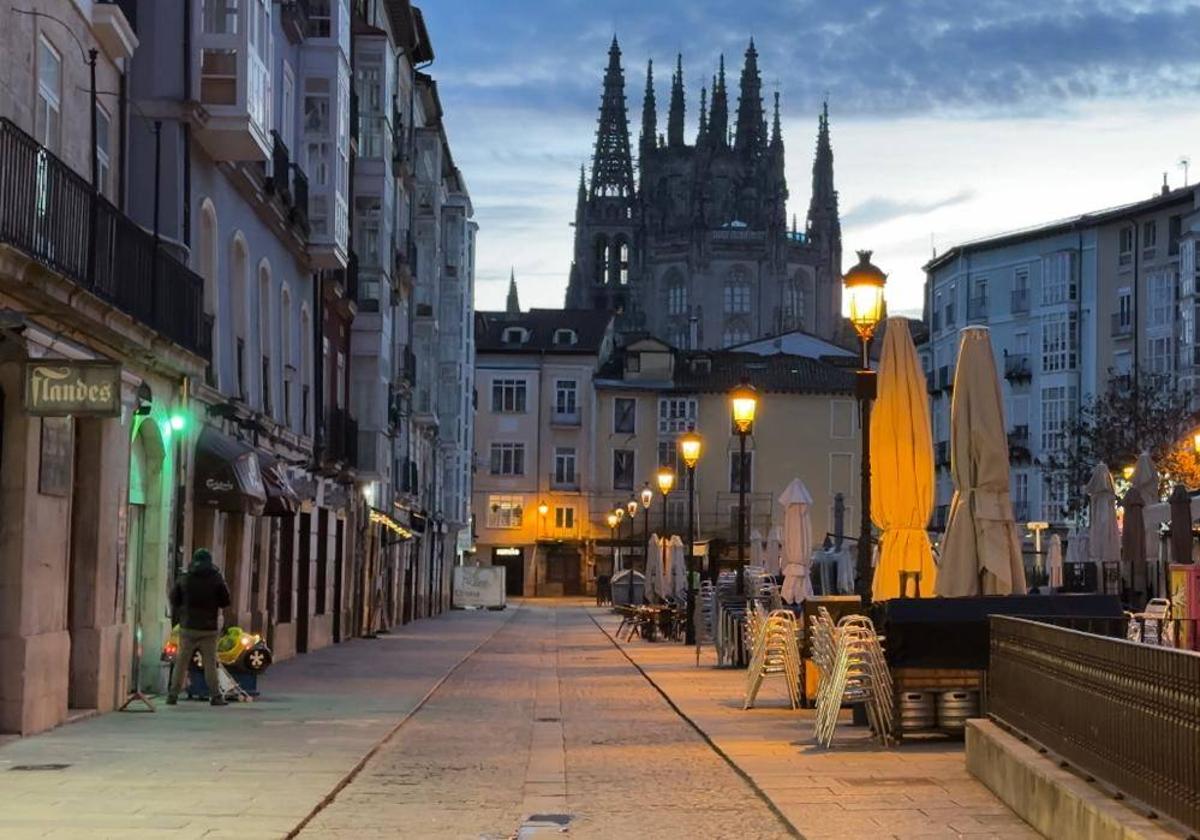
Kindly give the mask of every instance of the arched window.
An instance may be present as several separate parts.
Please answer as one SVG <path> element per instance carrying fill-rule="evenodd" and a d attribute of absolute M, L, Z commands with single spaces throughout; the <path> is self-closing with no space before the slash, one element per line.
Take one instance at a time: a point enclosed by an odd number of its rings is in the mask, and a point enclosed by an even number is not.
<path fill-rule="evenodd" d="M 749 330 L 745 326 L 738 324 L 727 324 L 723 332 L 722 341 L 722 347 L 728 347 L 748 342 L 750 338 Z"/>
<path fill-rule="evenodd" d="M 292 303 L 290 290 L 285 283 L 281 288 L 279 319 L 280 352 L 279 354 L 282 366 L 282 402 L 280 415 L 285 425 L 292 426 L 292 386 L 296 374 L 292 330 L 293 320 Z"/>
<path fill-rule="evenodd" d="M 219 346 L 217 330 L 219 309 L 218 280 L 218 226 L 215 206 L 210 199 L 206 198 L 201 202 L 200 215 L 200 227 L 198 241 L 198 269 L 204 283 L 204 292 L 203 297 L 205 320 L 204 329 L 207 335 L 210 351 L 208 378 L 210 384 L 219 387 Z"/>
<path fill-rule="evenodd" d="M 234 385 L 236 397 L 244 401 L 249 400 L 249 379 L 247 338 L 249 334 L 248 315 L 249 306 L 247 297 L 249 286 L 248 278 L 249 262 L 246 240 L 241 231 L 236 231 L 233 237 L 230 262 L 230 285 L 231 317 L 234 370 Z"/>
<path fill-rule="evenodd" d="M 805 307 L 805 300 L 803 286 L 803 275 L 797 274 L 793 279 L 785 282 L 782 297 L 782 316 L 784 329 L 793 329 L 801 327 L 804 323 Z"/>
<path fill-rule="evenodd" d="M 606 275 L 608 268 L 608 257 L 609 251 L 607 239 L 603 236 L 598 236 L 594 242 L 594 270 L 593 279 L 595 284 L 602 285 L 606 282 Z"/>
<path fill-rule="evenodd" d="M 746 275 L 745 268 L 739 265 L 731 269 L 724 287 L 724 313 L 729 314 L 749 314 L 751 310 L 751 287 Z"/>
<path fill-rule="evenodd" d="M 272 415 L 272 380 L 271 349 L 272 345 L 271 314 L 273 301 L 271 268 L 265 258 L 258 266 L 258 309 L 259 369 L 260 397 L 259 406 L 262 412 L 268 415 Z"/>
<path fill-rule="evenodd" d="M 629 279 L 629 245 L 624 239 L 620 239 L 614 244 L 612 256 L 615 262 L 614 265 L 615 281 L 620 285 L 628 285 Z"/>
<path fill-rule="evenodd" d="M 677 270 L 673 270 L 665 277 L 665 285 L 667 296 L 667 307 L 668 315 L 679 316 L 687 314 L 688 308 L 688 291 L 686 283 L 682 275 Z"/>
<path fill-rule="evenodd" d="M 311 417 L 312 348 L 313 340 L 311 315 L 307 303 L 301 305 L 300 358 L 300 374 L 301 389 L 300 398 L 301 402 L 300 411 L 301 422 L 300 427 L 300 433 L 307 435 L 311 434 Z"/>

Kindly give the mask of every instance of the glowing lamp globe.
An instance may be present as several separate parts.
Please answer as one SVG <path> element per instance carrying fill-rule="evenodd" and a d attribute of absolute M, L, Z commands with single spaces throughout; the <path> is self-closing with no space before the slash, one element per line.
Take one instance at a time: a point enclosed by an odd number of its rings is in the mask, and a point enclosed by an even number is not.
<path fill-rule="evenodd" d="M 647 482 L 641 492 L 640 495 L 642 507 L 648 509 L 651 504 L 653 497 L 653 493 L 648 482 Z"/>
<path fill-rule="evenodd" d="M 631 520 L 636 517 L 638 510 L 638 503 L 635 497 L 631 496 L 625 507 L 627 513 Z"/>
<path fill-rule="evenodd" d="M 614 529 L 617 525 L 619 521 L 615 513 L 610 512 L 606 518 L 607 523 L 610 529 Z"/>
<path fill-rule="evenodd" d="M 668 467 L 661 467 L 656 474 L 656 479 L 659 490 L 664 496 L 669 494 L 673 488 L 675 480 L 675 472 Z"/>
<path fill-rule="evenodd" d="M 847 300 L 847 316 L 862 339 L 870 339 L 883 316 L 884 310 L 884 290 L 886 282 L 886 274 L 870 262 L 872 251 L 858 251 L 859 263 L 854 266 L 844 275 L 843 282 Z"/>
<path fill-rule="evenodd" d="M 757 404 L 757 391 L 744 380 L 730 394 L 731 410 L 734 423 L 740 433 L 745 434 L 750 428 L 754 421 Z"/>
<path fill-rule="evenodd" d="M 702 438 L 692 429 L 679 437 L 678 442 L 679 450 L 680 454 L 688 468 L 694 468 L 700 457 L 702 448 Z"/>

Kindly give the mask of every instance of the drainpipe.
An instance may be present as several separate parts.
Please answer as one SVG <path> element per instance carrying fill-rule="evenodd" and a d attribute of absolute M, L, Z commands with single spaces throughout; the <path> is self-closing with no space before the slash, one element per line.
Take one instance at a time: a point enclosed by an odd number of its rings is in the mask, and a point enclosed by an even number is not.
<path fill-rule="evenodd" d="M 190 225 L 192 192 L 191 187 L 190 148 L 191 143 L 189 123 L 185 118 L 178 122 L 181 133 L 181 152 L 183 176 L 182 217 L 182 238 L 185 245 L 191 247 L 191 229 Z M 180 101 L 186 103 L 191 99 L 192 77 L 190 62 L 192 51 L 192 31 L 191 22 L 195 0 L 186 0 L 182 24 L 183 49 L 182 54 L 182 65 L 184 85 Z"/>
<path fill-rule="evenodd" d="M 1133 361 L 1132 378 L 1134 399 L 1133 406 L 1134 441 L 1136 446 L 1140 441 L 1140 345 L 1141 341 L 1140 316 L 1139 239 L 1137 222 L 1133 221 L 1130 225 L 1132 232 L 1131 240 L 1133 251 L 1133 283 L 1132 306 L 1133 343 Z"/>

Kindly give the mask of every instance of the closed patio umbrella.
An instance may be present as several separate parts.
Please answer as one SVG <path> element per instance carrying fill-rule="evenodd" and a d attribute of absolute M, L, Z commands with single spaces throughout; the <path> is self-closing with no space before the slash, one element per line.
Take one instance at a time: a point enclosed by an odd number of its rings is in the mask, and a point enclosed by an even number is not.
<path fill-rule="evenodd" d="M 1063 585 L 1063 560 L 1062 539 L 1057 533 L 1051 537 L 1047 559 L 1048 586 L 1053 590 L 1060 589 Z"/>
<path fill-rule="evenodd" d="M 765 550 L 764 564 L 771 575 L 775 576 L 782 574 L 782 530 L 780 526 L 776 525 L 770 529 Z"/>
<path fill-rule="evenodd" d="M 670 538 L 668 546 L 668 581 L 667 594 L 672 596 L 681 601 L 686 598 L 687 584 L 686 560 L 683 542 L 677 534 Z"/>
<path fill-rule="evenodd" d="M 941 552 L 936 588 L 937 595 L 956 597 L 995 594 L 1023 594 L 1027 592 L 1019 540 L 1009 492 L 1009 455 L 1003 407 L 988 328 L 973 326 L 962 329 L 951 411 L 951 472 L 955 488 Z"/>
<path fill-rule="evenodd" d="M 873 600 L 885 600 L 905 595 L 934 596 L 937 572 L 927 528 L 934 502 L 934 462 L 926 380 L 905 318 L 894 317 L 887 319 L 879 367 L 877 397 L 871 412 L 871 518 L 882 531 L 881 550 L 875 569 L 872 591 Z M 916 579 L 901 590 L 902 575 L 907 582 Z"/>
<path fill-rule="evenodd" d="M 779 504 L 784 508 L 782 558 L 784 580 L 781 594 L 784 601 L 790 603 L 798 603 L 813 595 L 810 575 L 812 544 L 812 528 L 809 510 L 813 502 L 811 495 L 801 479 L 793 479 L 779 498 Z"/>
<path fill-rule="evenodd" d="M 1161 542 L 1156 525 L 1146 523 L 1146 509 L 1161 502 L 1160 489 L 1160 477 L 1149 452 L 1143 451 L 1137 459 L 1131 481 L 1133 487 L 1139 490 L 1143 500 L 1143 523 L 1144 557 L 1148 564 L 1152 564 L 1157 558 Z"/>
<path fill-rule="evenodd" d="M 644 598 L 646 603 L 654 604 L 661 600 L 665 593 L 663 562 L 663 543 L 656 534 L 651 534 L 647 549 L 645 569 Z"/>
<path fill-rule="evenodd" d="M 764 564 L 763 540 L 761 532 L 757 529 L 753 529 L 750 533 L 749 538 L 749 565 L 760 568 L 762 568 Z"/>
<path fill-rule="evenodd" d="M 1120 562 L 1120 539 L 1117 525 L 1116 508 L 1116 493 L 1113 479 L 1106 464 L 1098 463 L 1094 468 L 1085 489 L 1089 498 L 1088 551 L 1088 559 L 1102 568 L 1105 562 Z"/>

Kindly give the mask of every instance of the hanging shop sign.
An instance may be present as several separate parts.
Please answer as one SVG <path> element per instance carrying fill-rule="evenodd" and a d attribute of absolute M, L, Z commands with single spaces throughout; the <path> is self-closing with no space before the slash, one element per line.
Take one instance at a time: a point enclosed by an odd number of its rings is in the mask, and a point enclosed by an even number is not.
<path fill-rule="evenodd" d="M 27 414 L 35 416 L 119 416 L 121 412 L 121 365 L 112 362 L 98 361 L 37 360 L 25 362 L 24 408 Z"/>

